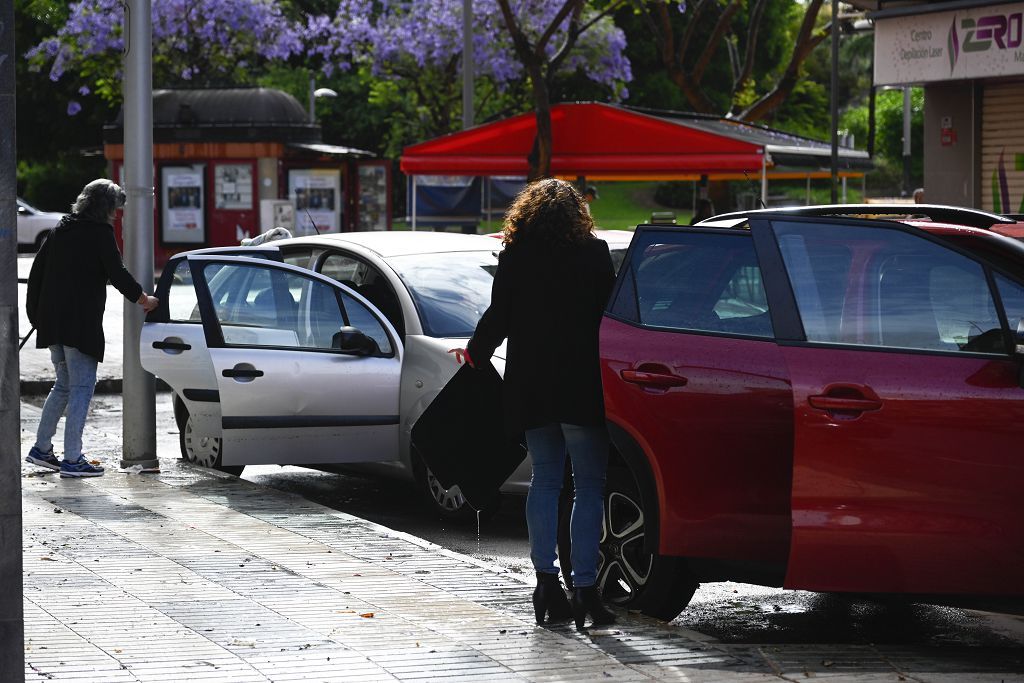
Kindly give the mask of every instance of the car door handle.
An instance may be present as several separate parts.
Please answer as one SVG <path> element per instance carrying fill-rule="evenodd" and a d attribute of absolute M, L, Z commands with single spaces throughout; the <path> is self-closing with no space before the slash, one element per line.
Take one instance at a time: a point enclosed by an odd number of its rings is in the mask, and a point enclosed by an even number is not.
<path fill-rule="evenodd" d="M 169 338 L 162 340 L 154 341 L 151 346 L 155 349 L 174 351 L 186 351 L 192 348 L 190 344 L 180 341 L 175 341 Z"/>
<path fill-rule="evenodd" d="M 624 381 L 646 387 L 666 389 L 685 386 L 688 380 L 684 377 L 679 376 L 669 373 L 669 374 L 644 371 L 632 370 L 621 370 L 620 375 Z"/>
<path fill-rule="evenodd" d="M 264 376 L 264 371 L 253 368 L 236 367 L 234 368 L 224 369 L 222 372 L 222 376 L 230 378 L 243 379 L 251 379 Z"/>
<path fill-rule="evenodd" d="M 822 410 L 833 412 L 861 413 L 861 412 L 878 410 L 882 408 L 883 403 L 871 388 L 863 385 L 847 383 L 838 383 L 827 386 L 822 394 L 808 396 L 808 402 L 811 407 Z"/>
<path fill-rule="evenodd" d="M 808 402 L 812 407 L 823 410 L 834 411 L 862 412 L 867 411 L 878 410 L 883 406 L 880 400 L 865 399 L 845 398 L 821 395 L 809 396 Z"/>

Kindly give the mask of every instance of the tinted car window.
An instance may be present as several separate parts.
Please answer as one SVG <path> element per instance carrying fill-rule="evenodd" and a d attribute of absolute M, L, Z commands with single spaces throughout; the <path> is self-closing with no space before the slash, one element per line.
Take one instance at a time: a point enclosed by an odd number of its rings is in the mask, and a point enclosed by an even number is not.
<path fill-rule="evenodd" d="M 773 332 L 759 266 L 750 234 L 726 234 L 655 231 L 639 236 L 626 277 L 631 279 L 620 289 L 619 298 L 635 296 L 635 307 L 617 299 L 612 311 L 633 311 L 641 324 L 655 327 L 768 337 L 773 337 Z"/>
<path fill-rule="evenodd" d="M 1016 333 L 1019 325 L 1024 318 L 1024 286 L 996 273 L 995 278 L 1011 332 Z"/>
<path fill-rule="evenodd" d="M 775 223 L 775 230 L 808 341 L 924 350 L 1005 353 L 1005 341 L 983 267 L 966 256 L 897 228 L 801 223 Z"/>

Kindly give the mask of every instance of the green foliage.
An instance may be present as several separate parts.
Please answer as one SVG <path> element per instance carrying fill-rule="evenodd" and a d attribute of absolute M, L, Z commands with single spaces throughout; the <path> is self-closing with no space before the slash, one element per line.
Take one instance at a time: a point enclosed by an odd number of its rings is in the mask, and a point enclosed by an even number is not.
<path fill-rule="evenodd" d="M 897 193 L 902 183 L 903 149 L 903 90 L 881 90 L 876 97 L 876 136 L 874 154 L 875 171 L 869 174 L 869 187 L 885 194 Z M 913 88 L 911 92 L 911 185 L 917 186 L 923 185 L 923 139 L 924 95 L 922 88 Z M 853 134 L 858 147 L 862 149 L 866 147 L 869 131 L 869 106 L 865 104 L 848 110 L 841 118 L 841 128 Z"/>
<path fill-rule="evenodd" d="M 106 161 L 100 156 L 92 156 L 86 157 L 73 154 L 62 154 L 51 160 L 37 161 L 22 160 L 17 163 L 18 195 L 39 209 L 67 212 L 71 204 L 86 183 L 96 178 L 105 177 Z"/>

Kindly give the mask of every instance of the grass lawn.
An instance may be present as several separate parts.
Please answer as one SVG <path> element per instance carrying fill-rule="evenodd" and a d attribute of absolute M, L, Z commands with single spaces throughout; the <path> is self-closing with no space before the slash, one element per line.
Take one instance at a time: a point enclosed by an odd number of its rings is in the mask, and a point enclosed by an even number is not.
<path fill-rule="evenodd" d="M 648 222 L 652 212 L 670 210 L 655 203 L 654 194 L 657 183 L 651 182 L 598 182 L 593 184 L 598 190 L 599 198 L 591 204 L 591 211 L 597 227 L 601 229 L 634 229 L 637 224 Z M 677 223 L 682 224 L 690 223 L 691 211 L 675 210 Z"/>
<path fill-rule="evenodd" d="M 652 211 L 664 211 L 669 210 L 655 203 L 654 194 L 657 183 L 651 182 L 591 182 L 598 190 L 599 198 L 590 205 L 597 229 L 620 229 L 633 230 L 637 224 L 649 221 Z M 483 234 L 500 230 L 502 222 L 498 220 L 482 221 L 476 232 Z M 692 212 L 676 210 L 676 219 L 678 224 L 688 224 Z M 393 223 L 393 230 L 409 230 L 408 222 L 395 219 Z M 454 227 L 449 231 L 457 231 Z"/>

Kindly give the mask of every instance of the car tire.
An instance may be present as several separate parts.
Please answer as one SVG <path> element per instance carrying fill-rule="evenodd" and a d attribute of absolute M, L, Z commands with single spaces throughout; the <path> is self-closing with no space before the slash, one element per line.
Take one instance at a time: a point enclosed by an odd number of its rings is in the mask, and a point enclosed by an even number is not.
<path fill-rule="evenodd" d="M 699 584 L 691 575 L 684 558 L 659 555 L 645 550 L 645 535 L 648 529 L 656 527 L 657 509 L 647 509 L 631 471 L 624 467 L 613 467 L 608 471 L 599 555 L 598 584 L 606 603 L 626 609 L 637 610 L 649 616 L 668 621 L 675 618 L 689 603 Z M 563 514 L 567 524 L 569 514 Z"/>
<path fill-rule="evenodd" d="M 423 461 L 421 457 L 414 449 L 412 455 L 415 484 L 426 506 L 443 519 L 458 522 L 468 522 L 492 518 L 499 508 L 501 493 L 495 490 L 493 497 L 479 511 L 472 507 L 463 496 L 457 485 L 449 489 L 444 488 Z"/>
<path fill-rule="evenodd" d="M 222 464 L 222 455 L 223 443 L 220 437 L 196 437 L 193 432 L 191 418 L 186 409 L 183 423 L 179 429 L 179 445 L 182 458 L 202 467 L 207 467 L 236 476 L 240 476 L 245 466 L 226 466 Z"/>

